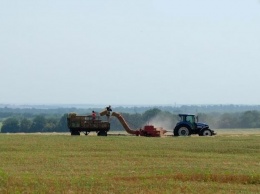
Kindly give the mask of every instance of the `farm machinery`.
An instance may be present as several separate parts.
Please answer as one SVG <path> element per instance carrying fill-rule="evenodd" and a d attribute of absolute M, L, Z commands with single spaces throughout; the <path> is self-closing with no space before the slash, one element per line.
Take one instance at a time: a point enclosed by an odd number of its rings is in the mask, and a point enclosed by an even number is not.
<path fill-rule="evenodd" d="M 192 134 L 199 134 L 199 136 L 209 136 L 216 135 L 216 134 L 213 130 L 209 129 L 209 125 L 202 123 L 196 122 L 195 115 L 191 114 L 179 114 L 180 120 L 176 125 L 173 131 L 174 136 L 189 136 Z M 138 136 L 139 136 L 160 137 L 164 135 L 167 131 L 160 127 L 156 128 L 152 125 L 145 125 L 143 129 L 135 130 L 130 129 L 130 128 L 125 120 L 122 116 L 121 114 L 114 112 L 111 114 L 116 117 L 120 122 L 128 133 L 131 134 Z"/>
<path fill-rule="evenodd" d="M 164 135 L 167 131 L 162 128 L 156 128 L 152 125 L 146 125 L 142 130 L 142 128 L 135 130 L 131 129 L 125 120 L 122 116 L 121 114 L 114 112 L 113 111 L 112 116 L 113 116 L 117 118 L 120 122 L 126 131 L 127 133 L 138 136 L 156 137 L 160 137 Z"/>
<path fill-rule="evenodd" d="M 212 130 L 211 130 L 207 124 L 203 123 L 196 122 L 197 119 L 198 121 L 198 117 L 194 117 L 196 116 L 192 114 L 179 114 L 180 120 L 176 125 L 173 131 L 174 136 L 188 136 L 192 134 L 197 134 L 200 136 L 209 136 L 216 135 L 216 133 Z"/>
<path fill-rule="evenodd" d="M 80 135 L 80 131 L 87 135 L 91 132 L 96 132 L 98 136 L 107 136 L 107 133 L 110 129 L 110 124 L 109 120 L 110 114 L 106 109 L 99 114 L 101 115 L 95 118 L 95 119 L 90 115 L 85 116 L 81 115 L 77 115 L 76 113 L 72 113 L 68 114 L 67 121 L 68 128 L 70 129 L 71 135 Z M 179 114 L 180 120 L 176 125 L 173 131 L 173 136 L 189 136 L 192 134 L 197 134 L 200 136 L 211 136 L 217 134 L 212 130 L 211 130 L 207 124 L 203 123 L 196 122 L 196 118 L 195 115 L 189 114 Z M 119 121 L 127 133 L 133 135 L 139 136 L 156 137 L 160 137 L 164 135 L 167 131 L 160 127 L 155 127 L 152 125 L 146 125 L 142 128 L 135 130 L 131 129 L 121 114 L 116 112 L 112 112 L 112 116 L 116 117 Z M 108 116 L 107 121 L 103 121 L 100 117 L 105 115 Z"/>
<path fill-rule="evenodd" d="M 70 128 L 71 135 L 80 135 L 80 132 L 82 132 L 86 135 L 87 135 L 91 132 L 96 132 L 98 136 L 107 136 L 107 133 L 110 129 L 110 124 L 109 119 L 108 117 L 108 121 L 102 121 L 99 116 L 97 118 L 93 119 L 91 115 L 85 115 L 87 116 L 79 115 L 75 114 L 77 113 L 69 113 L 67 119 L 67 123 L 69 130 Z M 138 136 L 160 137 L 161 136 L 167 132 L 167 131 L 161 128 L 156 128 L 152 125 L 145 125 L 143 129 L 139 129 L 135 130 L 131 129 L 121 114 L 114 112 L 111 114 L 118 119 L 126 131 L 127 133 Z M 107 110 L 100 112 L 100 116 L 109 115 L 107 111 Z"/>

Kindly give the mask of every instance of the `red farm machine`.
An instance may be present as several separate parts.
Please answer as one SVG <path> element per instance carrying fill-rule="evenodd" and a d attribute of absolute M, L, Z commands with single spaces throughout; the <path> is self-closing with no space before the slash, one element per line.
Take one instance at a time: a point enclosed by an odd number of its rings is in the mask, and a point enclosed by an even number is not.
<path fill-rule="evenodd" d="M 135 130 L 131 129 L 125 120 L 120 113 L 113 112 L 112 115 L 113 116 L 115 116 L 120 122 L 126 131 L 127 133 L 138 136 L 156 137 L 160 137 L 164 135 L 167 131 L 162 128 L 156 128 L 152 125 L 147 125 L 142 128 Z"/>

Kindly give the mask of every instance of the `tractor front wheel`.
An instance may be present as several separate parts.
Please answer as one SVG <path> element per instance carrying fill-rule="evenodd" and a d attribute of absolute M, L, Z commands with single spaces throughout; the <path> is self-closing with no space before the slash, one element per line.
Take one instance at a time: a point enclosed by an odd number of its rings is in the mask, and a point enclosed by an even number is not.
<path fill-rule="evenodd" d="M 201 131 L 202 136 L 212 136 L 212 133 L 210 129 L 205 129 Z"/>

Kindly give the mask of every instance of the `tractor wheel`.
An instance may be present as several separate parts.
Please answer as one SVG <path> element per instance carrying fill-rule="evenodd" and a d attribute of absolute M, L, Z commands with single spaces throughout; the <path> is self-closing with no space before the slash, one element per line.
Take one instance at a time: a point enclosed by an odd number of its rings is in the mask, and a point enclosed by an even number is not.
<path fill-rule="evenodd" d="M 202 136 L 212 136 L 212 133 L 210 129 L 205 129 L 201 131 Z"/>
<path fill-rule="evenodd" d="M 174 135 L 177 136 L 189 136 L 190 135 L 190 131 L 189 128 L 188 128 L 185 126 L 180 126 L 180 127 L 174 130 Z"/>

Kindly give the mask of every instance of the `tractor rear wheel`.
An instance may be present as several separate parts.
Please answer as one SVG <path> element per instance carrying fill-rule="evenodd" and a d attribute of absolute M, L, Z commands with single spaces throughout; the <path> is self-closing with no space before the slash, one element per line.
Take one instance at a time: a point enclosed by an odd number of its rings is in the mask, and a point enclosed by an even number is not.
<path fill-rule="evenodd" d="M 188 127 L 184 126 L 181 126 L 177 128 L 174 130 L 174 136 L 189 136 L 190 135 L 190 131 Z"/>
<path fill-rule="evenodd" d="M 202 136 L 212 136 L 212 133 L 210 129 L 205 129 L 201 131 Z"/>

